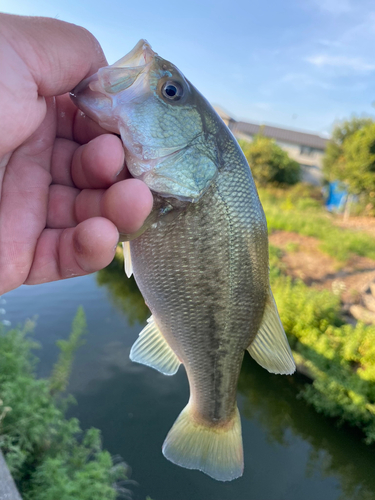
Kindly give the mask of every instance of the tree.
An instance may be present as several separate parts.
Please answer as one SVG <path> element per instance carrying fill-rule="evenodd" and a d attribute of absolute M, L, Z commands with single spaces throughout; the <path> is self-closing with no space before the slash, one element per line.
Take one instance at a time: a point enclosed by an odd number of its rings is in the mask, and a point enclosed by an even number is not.
<path fill-rule="evenodd" d="M 238 141 L 247 159 L 254 177 L 260 185 L 264 185 L 268 183 L 295 184 L 300 180 L 300 167 L 299 163 L 289 157 L 289 155 L 272 140 L 261 135 L 257 135 L 252 142 L 242 141 Z"/>
<path fill-rule="evenodd" d="M 345 166 L 344 147 L 344 143 L 358 131 L 364 127 L 373 123 L 372 119 L 368 118 L 363 118 L 353 117 L 349 120 L 346 120 L 336 125 L 332 133 L 331 139 L 328 143 L 323 161 L 323 171 L 327 180 L 331 181 L 340 180 L 347 183 L 347 170 Z"/>
<path fill-rule="evenodd" d="M 375 123 L 373 122 L 362 127 L 344 141 L 343 146 L 343 159 L 340 163 L 342 179 L 347 182 L 350 192 L 358 195 L 363 193 L 373 198 L 375 194 Z"/>

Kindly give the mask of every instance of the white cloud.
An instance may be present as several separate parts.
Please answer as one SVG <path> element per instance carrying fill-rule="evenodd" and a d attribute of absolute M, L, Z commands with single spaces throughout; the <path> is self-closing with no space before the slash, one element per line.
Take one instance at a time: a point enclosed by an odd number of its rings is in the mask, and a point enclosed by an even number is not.
<path fill-rule="evenodd" d="M 353 10 L 353 6 L 349 0 L 313 0 L 313 4 L 321 10 L 328 12 L 332 14 L 343 14 L 351 12 Z"/>
<path fill-rule="evenodd" d="M 350 45 L 356 45 L 360 44 L 367 43 L 374 40 L 375 32 L 375 11 L 364 10 L 362 17 L 362 21 L 356 24 L 354 24 L 342 34 L 341 39 L 342 44 Z"/>
<path fill-rule="evenodd" d="M 318 42 L 317 43 L 326 47 L 331 48 L 340 48 L 344 45 L 339 41 L 337 40 L 321 39 L 316 41 Z"/>
<path fill-rule="evenodd" d="M 375 64 L 370 63 L 365 61 L 359 57 L 335 56 L 321 54 L 306 58 L 307 61 L 315 66 L 320 67 L 326 66 L 331 67 L 341 68 L 351 70 L 359 72 L 367 72 L 375 70 Z"/>
<path fill-rule="evenodd" d="M 327 90 L 334 90 L 336 87 L 333 85 L 324 81 L 313 78 L 309 75 L 302 73 L 287 73 L 281 78 L 280 82 L 291 84 L 294 88 L 298 89 L 302 89 L 308 86 L 312 86 L 320 88 Z"/>

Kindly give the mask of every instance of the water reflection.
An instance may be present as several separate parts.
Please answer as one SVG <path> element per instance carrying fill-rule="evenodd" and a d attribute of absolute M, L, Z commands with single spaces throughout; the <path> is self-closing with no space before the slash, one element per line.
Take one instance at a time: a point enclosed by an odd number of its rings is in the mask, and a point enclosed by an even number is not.
<path fill-rule="evenodd" d="M 133 277 L 127 278 L 124 272 L 124 264 L 122 256 L 118 250 L 115 258 L 109 266 L 97 273 L 97 282 L 99 286 L 106 286 L 110 293 L 110 297 L 115 306 L 126 314 L 129 324 L 132 325 L 137 322 L 142 323 L 151 315 L 138 288 Z"/>
<path fill-rule="evenodd" d="M 362 441 L 363 435 L 347 427 L 337 428 L 334 421 L 317 414 L 313 408 L 307 405 L 305 401 L 297 397 L 305 381 L 303 376 L 283 377 L 272 375 L 259 367 L 246 355 L 243 364 L 238 385 L 239 393 L 245 397 L 241 413 L 247 419 L 256 419 L 265 430 L 269 441 L 289 446 L 295 435 L 301 437 L 311 445 L 306 470 L 306 477 L 311 477 L 317 472 L 324 477 L 333 476 L 339 476 L 341 491 L 340 500 L 373 500 L 375 496 L 375 446 L 366 446 Z"/>
<path fill-rule="evenodd" d="M 337 429 L 334 421 L 320 415 L 297 396 L 306 381 L 302 376 L 284 377 L 272 375 L 260 367 L 246 354 L 239 379 L 239 403 L 243 424 L 246 465 L 244 478 L 224 485 L 215 482 L 198 473 L 175 468 L 161 456 L 160 446 L 174 418 L 185 404 L 188 396 L 185 373 L 179 373 L 174 377 L 164 377 L 141 365 L 122 363 L 123 352 L 110 363 L 113 370 L 112 375 L 100 383 L 97 379 L 90 390 L 78 398 L 81 417 L 92 425 L 97 425 L 102 429 L 106 444 L 113 452 L 122 454 L 134 467 L 136 477 L 151 496 L 167 499 L 176 497 L 176 487 L 180 499 L 191 498 L 189 491 L 179 489 L 193 483 L 199 498 L 223 500 L 278 499 L 299 500 L 304 489 L 303 498 L 312 498 L 350 500 L 375 500 L 375 447 L 363 445 L 361 434 L 347 428 Z M 130 324 L 137 322 L 143 323 L 150 314 L 133 278 L 128 280 L 124 275 L 122 259 L 117 256 L 110 266 L 97 274 L 98 285 L 106 287 L 113 303 L 126 315 Z M 288 491 L 276 493 L 261 477 L 262 472 L 257 468 L 264 466 L 264 457 L 270 461 L 275 452 L 285 463 L 278 462 L 278 470 L 272 470 L 272 480 L 281 482 L 282 476 L 290 473 L 289 481 L 291 485 Z M 173 474 L 179 481 L 170 481 L 168 493 L 158 479 Z M 92 407 L 105 400 L 102 416 Z M 125 436 L 123 446 L 119 441 L 119 427 Z M 114 423 L 120 406 L 122 421 Z M 138 442 L 139 436 L 148 434 L 147 441 Z M 152 419 L 145 409 L 145 400 L 148 408 L 152 408 Z M 264 435 L 264 441 L 256 438 L 261 430 Z M 297 473 L 298 467 L 302 467 L 302 478 Z M 111 415 L 111 426 L 107 425 L 108 415 Z M 93 414 L 98 421 L 91 422 Z M 113 344 L 114 350 L 119 348 L 118 344 Z M 145 461 L 144 456 L 153 458 Z"/>

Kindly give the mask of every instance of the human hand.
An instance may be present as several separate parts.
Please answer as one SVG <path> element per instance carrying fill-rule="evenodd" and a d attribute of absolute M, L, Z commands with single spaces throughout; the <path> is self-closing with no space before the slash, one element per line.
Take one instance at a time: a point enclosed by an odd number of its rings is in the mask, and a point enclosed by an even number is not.
<path fill-rule="evenodd" d="M 34 284 L 87 274 L 105 267 L 113 258 L 120 232 L 131 233 L 139 229 L 152 208 L 152 195 L 146 185 L 138 180 L 129 178 L 124 162 L 124 154 L 121 141 L 117 136 L 109 134 L 80 112 L 71 101 L 67 92 L 100 67 L 107 64 L 99 44 L 91 34 L 78 26 L 47 18 L 30 18 L 0 14 L 0 295 L 23 284 Z"/>

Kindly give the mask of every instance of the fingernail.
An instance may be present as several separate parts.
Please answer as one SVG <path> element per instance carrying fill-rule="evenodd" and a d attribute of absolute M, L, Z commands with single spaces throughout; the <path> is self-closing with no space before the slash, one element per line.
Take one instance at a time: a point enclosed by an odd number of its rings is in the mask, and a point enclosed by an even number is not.
<path fill-rule="evenodd" d="M 125 162 L 120 169 L 115 175 L 115 178 L 117 178 L 124 169 L 125 167 Z"/>
<path fill-rule="evenodd" d="M 121 167 L 115 175 L 115 179 L 116 178 L 119 176 L 126 166 L 126 164 L 125 157 L 123 163 Z"/>

